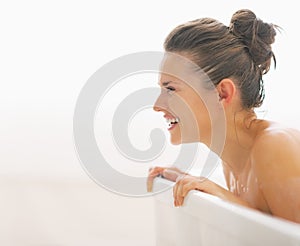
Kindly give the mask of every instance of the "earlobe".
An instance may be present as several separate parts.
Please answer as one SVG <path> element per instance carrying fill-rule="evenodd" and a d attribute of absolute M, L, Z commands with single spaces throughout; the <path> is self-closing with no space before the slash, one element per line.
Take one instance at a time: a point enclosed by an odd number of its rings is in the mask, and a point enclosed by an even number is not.
<path fill-rule="evenodd" d="M 232 101 L 234 94 L 235 96 L 236 91 L 236 87 L 234 83 L 231 79 L 230 79 L 227 78 L 220 81 L 216 88 L 217 88 L 219 96 L 219 101 L 223 101 L 222 100 L 227 103 L 229 103 Z"/>

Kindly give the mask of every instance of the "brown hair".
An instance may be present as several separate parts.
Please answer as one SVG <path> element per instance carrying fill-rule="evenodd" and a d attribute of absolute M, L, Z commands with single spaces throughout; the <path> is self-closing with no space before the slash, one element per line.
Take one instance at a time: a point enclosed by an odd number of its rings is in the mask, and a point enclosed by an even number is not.
<path fill-rule="evenodd" d="M 252 11 L 244 9 L 234 13 L 228 27 L 216 20 L 211 18 L 203 18 L 187 22 L 175 28 L 167 37 L 164 44 L 165 50 L 169 52 L 187 53 L 192 59 L 209 77 L 215 86 L 224 78 L 232 78 L 241 93 L 241 99 L 243 107 L 250 109 L 254 107 L 259 107 L 263 103 L 264 97 L 264 88 L 262 76 L 269 71 L 272 57 L 276 67 L 276 61 L 271 46 L 275 39 L 277 25 L 266 23 L 256 17 Z"/>

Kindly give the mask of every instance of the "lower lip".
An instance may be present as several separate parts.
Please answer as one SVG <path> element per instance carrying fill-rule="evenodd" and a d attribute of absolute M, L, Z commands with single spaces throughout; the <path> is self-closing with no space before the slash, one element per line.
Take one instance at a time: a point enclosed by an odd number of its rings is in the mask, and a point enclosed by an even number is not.
<path fill-rule="evenodd" d="M 176 124 L 171 124 L 171 125 L 168 129 L 169 131 L 175 128 L 178 123 L 174 123 Z"/>

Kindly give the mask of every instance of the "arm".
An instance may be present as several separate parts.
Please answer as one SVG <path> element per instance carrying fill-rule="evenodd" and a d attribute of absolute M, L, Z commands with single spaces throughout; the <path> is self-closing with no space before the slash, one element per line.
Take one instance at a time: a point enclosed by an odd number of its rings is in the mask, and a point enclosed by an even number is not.
<path fill-rule="evenodd" d="M 251 207 L 248 203 L 237 196 L 228 190 L 223 188 L 217 184 L 206 178 L 200 177 L 195 177 L 188 175 L 190 176 L 186 176 L 180 180 L 178 178 L 177 183 L 174 187 L 174 206 L 181 206 L 185 197 L 190 190 L 196 190 L 204 192 L 209 194 L 214 195 L 224 200 L 248 207 Z M 228 170 L 228 165 L 222 160 L 223 172 L 226 183 L 228 189 L 230 189 L 230 182 Z"/>
<path fill-rule="evenodd" d="M 153 167 L 155 168 L 150 168 L 147 181 L 147 188 L 148 192 L 151 192 L 153 187 L 153 181 L 156 177 L 161 176 L 171 181 L 176 182 L 173 189 L 174 203 L 175 206 L 181 206 L 184 199 L 190 190 L 196 190 L 200 191 L 217 196 L 222 199 L 228 201 L 245 206 L 250 207 L 250 205 L 246 202 L 227 190 L 215 183 L 206 178 L 192 176 L 182 171 L 175 167 Z M 226 182 L 229 183 L 228 178 L 225 173 Z"/>

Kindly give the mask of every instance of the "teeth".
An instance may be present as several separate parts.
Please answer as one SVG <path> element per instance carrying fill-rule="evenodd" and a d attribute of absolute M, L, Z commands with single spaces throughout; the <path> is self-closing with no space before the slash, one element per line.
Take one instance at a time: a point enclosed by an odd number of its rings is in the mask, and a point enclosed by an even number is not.
<path fill-rule="evenodd" d="M 169 124 L 174 123 L 178 123 L 179 122 L 179 118 L 175 118 L 171 119 L 166 119 L 167 123 Z"/>

